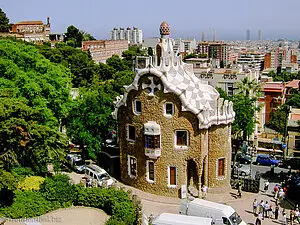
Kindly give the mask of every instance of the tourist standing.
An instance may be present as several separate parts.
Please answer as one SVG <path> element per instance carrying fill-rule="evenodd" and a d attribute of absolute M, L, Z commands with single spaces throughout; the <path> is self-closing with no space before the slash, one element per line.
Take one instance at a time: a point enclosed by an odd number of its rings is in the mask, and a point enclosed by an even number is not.
<path fill-rule="evenodd" d="M 296 219 L 299 224 L 300 222 L 300 212 L 298 207 L 296 207 L 295 212 L 295 221 Z"/>
<path fill-rule="evenodd" d="M 279 205 L 277 204 L 276 203 L 274 212 L 275 220 L 278 220 L 279 210 Z"/>
<path fill-rule="evenodd" d="M 269 182 L 270 181 L 266 180 L 264 186 L 264 191 L 267 192 L 269 187 Z"/>
<path fill-rule="evenodd" d="M 206 185 L 203 185 L 202 190 L 202 198 L 205 199 L 207 194 L 208 188 Z"/>
<path fill-rule="evenodd" d="M 277 199 L 278 198 L 278 194 L 279 190 L 278 184 L 275 184 L 273 191 L 274 191 L 274 198 Z"/>
<path fill-rule="evenodd" d="M 254 199 L 253 204 L 253 214 L 256 215 L 257 215 L 258 202 L 257 199 Z"/>
<path fill-rule="evenodd" d="M 264 205 L 264 207 L 265 217 L 268 218 L 269 214 L 270 205 L 269 204 L 267 200 Z"/>
<path fill-rule="evenodd" d="M 262 215 L 259 211 L 257 218 L 256 219 L 255 225 L 261 225 L 262 223 L 262 218 L 263 220 Z"/>

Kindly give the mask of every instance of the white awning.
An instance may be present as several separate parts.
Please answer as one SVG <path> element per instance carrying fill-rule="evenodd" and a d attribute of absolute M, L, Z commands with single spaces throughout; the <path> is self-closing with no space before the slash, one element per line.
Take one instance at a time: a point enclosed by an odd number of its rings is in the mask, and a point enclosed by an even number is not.
<path fill-rule="evenodd" d="M 148 122 L 144 124 L 144 134 L 147 135 L 160 135 L 161 133 L 160 125 L 158 124 L 154 121 L 148 121 Z"/>

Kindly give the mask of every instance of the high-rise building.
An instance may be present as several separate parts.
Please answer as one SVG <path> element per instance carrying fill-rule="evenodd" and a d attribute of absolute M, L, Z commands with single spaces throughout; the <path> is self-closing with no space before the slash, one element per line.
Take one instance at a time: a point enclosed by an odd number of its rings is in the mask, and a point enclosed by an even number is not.
<path fill-rule="evenodd" d="M 258 33 L 258 40 L 261 41 L 262 39 L 262 32 L 259 28 Z"/>
<path fill-rule="evenodd" d="M 250 40 L 250 31 L 249 28 L 246 32 L 246 40 Z"/>
<path fill-rule="evenodd" d="M 143 35 L 142 30 L 139 29 L 135 27 L 134 26 L 132 30 L 129 26 L 125 31 L 125 29 L 121 27 L 120 29 L 114 28 L 110 33 L 110 39 L 113 40 L 127 40 L 129 44 L 142 44 L 143 39 Z"/>
<path fill-rule="evenodd" d="M 215 67 L 222 67 L 227 65 L 228 61 L 228 46 L 226 43 L 222 42 L 212 41 L 214 42 L 200 42 L 198 45 L 196 50 L 197 54 L 199 54 L 208 58 L 211 58 L 215 63 Z"/>

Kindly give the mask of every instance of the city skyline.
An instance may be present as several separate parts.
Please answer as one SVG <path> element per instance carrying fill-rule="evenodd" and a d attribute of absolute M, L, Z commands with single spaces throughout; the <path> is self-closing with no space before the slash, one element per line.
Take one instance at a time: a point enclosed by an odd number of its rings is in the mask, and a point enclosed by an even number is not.
<path fill-rule="evenodd" d="M 186 3 L 177 0 L 169 1 L 162 1 L 154 0 L 146 4 L 142 4 L 138 0 L 110 2 L 112 1 L 99 2 L 92 0 L 85 1 L 73 0 L 71 4 L 69 2 L 53 0 L 50 4 L 42 4 L 42 1 L 32 0 L 22 2 L 15 0 L 5 0 L 0 3 L 0 7 L 7 15 L 11 23 L 15 23 L 25 20 L 41 20 L 45 22 L 47 17 L 50 16 L 51 28 L 51 32 L 56 33 L 63 33 L 69 25 L 73 25 L 80 29 L 90 33 L 98 39 L 108 39 L 110 31 L 115 27 L 137 27 L 142 30 L 145 38 L 154 37 L 159 36 L 158 27 L 162 21 L 166 21 L 170 24 L 172 37 L 195 38 L 200 40 L 204 31 L 205 36 L 205 40 L 212 40 L 214 31 L 216 31 L 216 40 L 246 40 L 245 33 L 248 28 L 253 34 L 260 30 L 263 32 L 263 39 L 276 39 L 281 38 L 296 39 L 300 39 L 300 30 L 296 29 L 300 16 L 297 11 L 300 6 L 300 1 L 296 0 L 290 0 L 288 4 L 284 4 L 279 0 L 246 0 L 242 1 L 236 0 L 228 0 L 226 1 L 218 0 L 214 2 L 205 1 L 205 2 L 193 0 Z M 258 35 L 253 35 L 250 40 L 256 40 Z"/>

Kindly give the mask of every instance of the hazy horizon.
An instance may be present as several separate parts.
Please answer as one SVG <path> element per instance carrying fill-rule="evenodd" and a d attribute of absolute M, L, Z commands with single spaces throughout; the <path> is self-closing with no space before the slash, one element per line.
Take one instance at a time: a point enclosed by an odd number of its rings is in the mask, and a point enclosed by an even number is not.
<path fill-rule="evenodd" d="M 149 2 L 142 3 L 138 0 L 101 2 L 90 0 L 83 1 L 75 0 L 71 2 L 54 0 L 50 1 L 34 0 L 30 0 L 22 2 L 15 0 L 4 0 L 0 3 L 0 7 L 5 12 L 11 23 L 15 23 L 25 20 L 41 20 L 45 23 L 48 16 L 50 17 L 51 29 L 51 33 L 64 33 L 69 25 L 73 25 L 80 29 L 90 33 L 98 39 L 108 39 L 110 31 L 115 27 L 136 27 L 142 30 L 144 38 L 159 37 L 159 25 L 164 20 L 170 24 L 171 32 L 171 37 L 192 38 L 200 39 L 204 31 L 206 40 L 211 40 L 213 35 L 213 30 L 216 30 L 216 36 L 218 40 L 246 40 L 246 30 L 250 29 L 250 34 L 251 40 L 258 40 L 258 30 L 262 30 L 262 36 L 264 40 L 272 40 L 282 38 L 296 40 L 300 39 L 300 31 L 298 27 L 297 21 L 300 21 L 300 15 L 298 12 L 300 5 L 300 0 L 290 0 L 284 5 L 281 0 L 226 0 L 217 0 L 213 2 L 192 0 L 187 2 L 164 0 L 166 1 L 153 0 Z"/>

